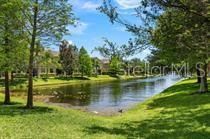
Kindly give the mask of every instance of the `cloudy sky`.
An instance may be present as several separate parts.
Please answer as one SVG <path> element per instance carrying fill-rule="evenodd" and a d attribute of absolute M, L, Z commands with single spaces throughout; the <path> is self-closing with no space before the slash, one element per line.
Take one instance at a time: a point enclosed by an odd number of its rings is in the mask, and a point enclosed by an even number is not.
<path fill-rule="evenodd" d="M 130 33 L 126 32 L 124 27 L 119 25 L 119 24 L 112 25 L 109 21 L 107 17 L 95 9 L 100 6 L 102 1 L 103 0 L 69 0 L 69 1 L 73 6 L 73 8 L 74 12 L 79 19 L 78 23 L 79 22 L 77 27 L 69 27 L 69 29 L 71 33 L 72 34 L 64 37 L 64 38 L 70 42 L 74 43 L 75 44 L 79 47 L 84 46 L 92 56 L 99 56 L 99 54 L 95 52 L 91 53 L 94 48 L 103 44 L 103 42 L 102 38 L 104 37 L 109 39 L 110 40 L 119 44 L 123 44 L 127 42 L 129 38 L 131 38 L 132 37 Z M 138 25 L 138 20 L 134 17 L 133 12 L 134 8 L 138 6 L 139 2 L 139 0 L 113 0 L 113 4 L 120 8 L 119 9 L 119 10 L 123 17 L 124 18 L 132 22 L 133 23 L 137 23 Z M 148 51 L 146 51 L 134 57 L 138 57 L 143 58 L 148 54 Z"/>

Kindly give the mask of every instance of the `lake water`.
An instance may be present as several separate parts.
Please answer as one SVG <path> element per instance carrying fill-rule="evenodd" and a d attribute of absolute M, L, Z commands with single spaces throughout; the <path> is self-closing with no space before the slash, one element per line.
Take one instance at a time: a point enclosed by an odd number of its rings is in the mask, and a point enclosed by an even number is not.
<path fill-rule="evenodd" d="M 95 111 L 104 113 L 108 111 L 112 111 L 115 112 L 121 109 L 127 109 L 140 102 L 142 102 L 151 97 L 161 92 L 171 86 L 177 82 L 181 79 L 179 76 L 171 75 L 166 75 L 168 76 L 153 77 L 145 79 L 134 80 L 126 81 L 116 81 L 105 83 L 88 83 L 80 85 L 69 85 L 53 88 L 36 89 L 35 92 L 36 96 L 43 95 L 43 94 L 48 96 L 45 102 L 49 103 L 63 106 L 67 107 L 84 108 L 89 111 Z"/>

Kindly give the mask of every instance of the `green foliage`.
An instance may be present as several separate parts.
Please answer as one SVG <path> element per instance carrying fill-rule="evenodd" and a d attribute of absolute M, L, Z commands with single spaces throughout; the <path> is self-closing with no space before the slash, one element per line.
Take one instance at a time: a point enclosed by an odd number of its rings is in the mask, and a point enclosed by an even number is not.
<path fill-rule="evenodd" d="M 122 46 L 118 46 L 117 44 L 110 41 L 106 39 L 105 38 L 103 46 L 96 47 L 95 50 L 96 51 L 98 51 L 102 56 L 106 58 L 111 59 L 114 57 L 124 58 L 122 57 L 124 57 L 124 53 L 122 49 L 124 47 Z"/>
<path fill-rule="evenodd" d="M 86 75 L 91 76 L 92 72 L 92 62 L 90 57 L 84 47 L 82 47 L 79 52 L 79 71 L 81 72 L 82 76 Z"/>
<path fill-rule="evenodd" d="M 175 10 L 169 10 L 159 17 L 158 20 L 157 25 L 153 32 L 153 38 L 152 42 L 159 50 L 162 54 L 162 56 L 170 62 L 178 62 L 183 60 L 188 61 L 192 59 L 194 59 L 195 62 L 199 60 L 204 61 L 201 59 L 205 59 L 205 52 L 202 52 L 203 48 L 205 51 L 205 46 L 202 46 L 202 38 L 207 35 L 204 31 L 203 29 L 208 27 L 201 23 L 203 22 L 196 21 L 201 19 L 194 17 L 195 18 L 190 18 L 192 15 L 185 14 L 182 12 Z"/>
<path fill-rule="evenodd" d="M 64 40 L 64 42 L 63 40 L 60 46 L 60 60 L 59 60 L 61 64 L 62 68 L 66 73 L 67 75 L 71 75 L 72 77 L 73 73 L 77 67 L 78 63 L 78 51 L 77 47 L 73 45 L 68 43 L 68 42 Z"/>
<path fill-rule="evenodd" d="M 20 9 L 22 10 L 24 14 L 24 19 L 27 23 L 24 29 L 27 33 L 29 37 L 28 42 L 29 40 L 30 46 L 30 54 L 28 72 L 29 73 L 28 80 L 29 78 L 28 87 L 28 88 L 27 108 L 32 108 L 33 106 L 33 80 L 34 60 L 35 46 L 37 42 L 39 42 L 43 45 L 44 44 L 49 44 L 53 42 L 60 41 L 64 35 L 68 33 L 68 31 L 67 26 L 70 25 L 74 24 L 75 19 L 73 14 L 72 11 L 72 7 L 68 0 L 46 0 L 42 1 L 38 0 L 25 0 L 24 2 L 24 8 Z"/>
<path fill-rule="evenodd" d="M 142 73 L 146 73 L 146 68 L 147 70 L 146 63 L 149 63 L 145 61 L 138 58 L 134 58 L 128 61 L 129 66 L 127 67 L 130 67 L 130 74 L 139 75 L 145 75 Z"/>
<path fill-rule="evenodd" d="M 18 69 L 22 69 L 25 63 L 25 61 L 28 57 L 27 58 L 28 50 L 27 45 L 28 45 L 24 37 L 26 37 L 26 36 L 22 30 L 24 26 L 24 22 L 19 22 L 19 20 L 23 20 L 23 16 L 19 8 L 22 8 L 16 3 L 20 3 L 24 1 L 20 0 L 7 0 L 9 1 L 0 2 L 0 7 L 1 11 L 0 16 L 0 66 L 1 71 L 10 71 Z"/>
<path fill-rule="evenodd" d="M 69 33 L 69 31 L 67 28 L 68 25 L 70 25 L 74 24 L 75 20 L 74 13 L 73 15 L 72 9 L 72 5 L 66 0 L 46 0 L 42 1 L 36 0 L 25 0 L 24 3 L 24 9 L 22 9 L 24 12 L 26 22 L 27 20 L 28 25 L 25 27 L 28 32 L 29 35 L 33 35 L 33 31 L 34 27 L 36 31 L 36 40 L 43 44 L 47 44 L 57 41 L 55 42 L 60 41 L 65 34 Z M 34 17 L 35 12 L 37 12 L 37 16 L 35 20 Z M 35 7 L 38 7 L 37 11 L 34 10 Z M 36 26 L 34 23 L 34 19 L 36 22 Z"/>
<path fill-rule="evenodd" d="M 132 41 L 130 40 L 129 39 L 128 44 L 118 45 L 117 44 L 117 43 L 112 42 L 105 38 L 104 39 L 104 44 L 101 46 L 96 47 L 95 50 L 96 51 L 98 51 L 102 56 L 106 58 L 111 59 L 114 57 L 117 57 L 121 59 L 126 58 L 134 54 L 133 50 L 134 45 Z"/>
<path fill-rule="evenodd" d="M 109 69 L 109 73 L 110 71 L 111 75 L 115 75 L 115 76 L 119 74 L 120 72 L 121 67 L 121 63 L 118 57 L 113 57 L 110 62 Z"/>
<path fill-rule="evenodd" d="M 151 44 L 156 46 L 161 46 L 165 48 L 164 52 L 167 56 L 167 58 L 179 61 L 180 59 L 182 60 L 190 55 L 194 57 L 194 53 L 198 54 L 201 52 L 196 52 L 192 49 L 198 49 L 201 50 L 205 49 L 203 44 L 209 45 L 209 41 L 207 40 L 208 36 L 210 19 L 208 15 L 209 11 L 209 5 L 207 0 L 193 0 L 195 1 L 187 0 L 169 0 L 165 1 L 161 0 L 141 0 L 139 7 L 135 10 L 137 18 L 142 23 L 138 24 L 127 21 L 121 18 L 118 8 L 112 5 L 112 1 L 108 0 L 103 0 L 103 3 L 99 10 L 106 15 L 107 15 L 112 23 L 118 23 L 126 27 L 128 32 L 132 33 L 135 37 L 133 44 L 130 48 L 131 51 L 143 50 L 151 46 Z M 159 39 L 154 43 L 154 36 Z M 205 57 L 205 53 L 201 57 L 204 62 L 203 57 Z M 153 33 L 155 28 L 157 34 Z M 161 32 L 158 33 L 157 29 Z M 160 27 L 162 31 L 160 31 L 159 29 Z M 179 51 L 179 54 L 175 53 Z M 170 57 L 169 55 L 174 55 Z M 161 25 L 159 24 L 161 21 Z"/>

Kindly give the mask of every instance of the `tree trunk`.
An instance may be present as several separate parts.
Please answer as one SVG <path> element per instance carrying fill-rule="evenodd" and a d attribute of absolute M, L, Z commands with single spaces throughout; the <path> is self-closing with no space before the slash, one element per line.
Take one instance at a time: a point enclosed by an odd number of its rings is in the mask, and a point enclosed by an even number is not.
<path fill-rule="evenodd" d="M 36 0 L 35 3 L 34 9 L 33 24 L 33 29 L 31 41 L 30 48 L 30 53 L 29 64 L 28 73 L 29 71 L 28 75 L 29 73 L 28 78 L 28 90 L 27 103 L 26 107 L 29 108 L 33 108 L 33 78 L 34 60 L 35 44 L 36 40 L 37 24 L 37 19 L 38 9 L 37 4 L 38 6 L 38 0 Z"/>
<path fill-rule="evenodd" d="M 202 93 L 207 93 L 208 91 L 208 87 L 207 74 L 208 74 L 207 71 L 208 65 L 206 62 L 204 66 L 204 72 L 202 76 L 201 74 L 201 79 L 200 88 L 199 92 Z"/>
<path fill-rule="evenodd" d="M 36 74 L 37 78 L 40 78 L 40 70 L 39 72 L 40 69 L 39 64 L 37 59 L 36 61 L 36 65 L 35 63 L 36 69 Z M 39 55 L 39 44 L 37 43 L 36 45 L 35 56 L 38 57 Z"/>
<path fill-rule="evenodd" d="M 201 76 L 200 69 L 200 65 L 197 65 L 196 71 L 197 75 L 197 83 L 201 83 Z"/>
<path fill-rule="evenodd" d="M 5 78 L 5 97 L 4 104 L 10 104 L 10 96 L 9 81 L 9 72 L 7 71 L 6 70 L 4 74 Z M 7 57 L 9 54 L 10 49 L 9 46 L 10 45 L 9 42 L 10 42 L 9 37 L 7 33 L 5 33 L 5 39 L 4 37 L 5 41 L 5 53 Z M 6 19 L 5 22 L 5 32 L 8 32 L 9 31 L 8 27 L 8 23 Z M 7 65 L 10 63 L 5 63 L 7 64 L 3 66 L 8 67 L 11 65 Z"/>
<path fill-rule="evenodd" d="M 6 105 L 10 104 L 10 95 L 9 82 L 9 73 L 7 70 L 5 73 L 5 97 L 4 104 Z"/>

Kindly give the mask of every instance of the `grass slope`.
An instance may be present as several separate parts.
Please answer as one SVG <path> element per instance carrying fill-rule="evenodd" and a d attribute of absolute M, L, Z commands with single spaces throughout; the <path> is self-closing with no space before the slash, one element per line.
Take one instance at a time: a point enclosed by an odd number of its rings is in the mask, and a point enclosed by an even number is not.
<path fill-rule="evenodd" d="M 57 107 L 53 107 L 42 104 L 35 104 L 39 107 L 33 110 L 27 110 L 23 109 L 23 101 L 16 98 L 12 99 L 18 102 L 11 106 L 4 106 L 0 105 L 0 138 L 36 138 L 43 139 L 47 138 L 66 139 L 88 138 L 98 139 L 96 138 L 105 139 L 127 138 L 164 139 L 175 139 L 179 138 L 192 139 L 205 139 L 210 137 L 210 94 L 192 94 L 198 89 L 198 85 L 195 84 L 195 80 L 187 80 L 179 83 L 160 94 L 137 106 L 133 109 L 119 116 L 111 117 L 106 117 L 96 116 L 74 110 L 69 110 Z M 0 102 L 4 97 L 0 94 Z"/>

